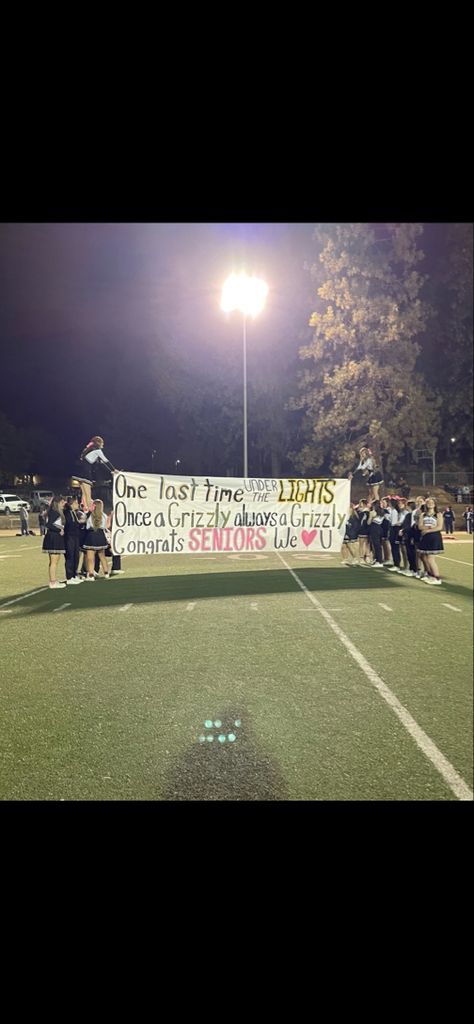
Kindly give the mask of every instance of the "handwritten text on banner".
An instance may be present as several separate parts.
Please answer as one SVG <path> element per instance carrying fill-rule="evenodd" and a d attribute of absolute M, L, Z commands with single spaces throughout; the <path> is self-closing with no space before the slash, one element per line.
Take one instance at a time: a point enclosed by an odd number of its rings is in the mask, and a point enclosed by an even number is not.
<path fill-rule="evenodd" d="M 350 482 L 343 479 L 284 479 L 192 477 L 127 473 L 114 473 L 114 515 L 112 531 L 114 553 L 122 555 L 141 554 L 223 552 L 270 552 L 285 550 L 301 552 L 340 551 L 350 499 Z"/>

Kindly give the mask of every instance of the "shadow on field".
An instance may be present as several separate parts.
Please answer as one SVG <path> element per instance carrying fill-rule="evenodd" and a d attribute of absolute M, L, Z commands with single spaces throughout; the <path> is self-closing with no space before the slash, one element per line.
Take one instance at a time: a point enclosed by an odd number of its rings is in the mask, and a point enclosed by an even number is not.
<path fill-rule="evenodd" d="M 161 789 L 160 799 L 174 801 L 267 801 L 287 799 L 287 790 L 283 779 L 276 765 L 259 747 L 258 739 L 249 724 L 250 716 L 244 707 L 237 710 L 228 707 L 221 713 L 221 728 L 206 729 L 203 725 L 201 735 L 213 735 L 213 740 L 200 742 L 197 735 L 195 744 L 166 772 Z M 235 741 L 218 742 L 218 734 L 226 735 L 235 735 Z M 242 722 L 239 727 L 235 727 L 235 720 Z"/>
<path fill-rule="evenodd" d="M 92 584 L 84 583 L 76 587 L 68 587 L 58 591 L 52 591 L 48 588 L 12 607 L 12 614 L 4 615 L 5 621 L 24 614 L 48 614 L 53 608 L 68 602 L 71 606 L 68 611 L 119 607 L 129 602 L 134 604 L 213 599 L 244 595 L 256 595 L 301 592 L 296 582 L 288 571 L 283 568 L 279 570 L 238 571 L 172 575 L 168 576 L 114 577 L 109 580 L 99 578 Z M 402 586 L 402 582 L 379 570 L 361 569 L 318 568 L 296 568 L 298 577 L 307 589 L 316 593 L 349 591 L 353 593 L 384 590 Z M 467 593 L 467 588 L 449 587 L 449 593 L 456 591 Z M 16 594 L 5 598 L 0 605 L 21 595 Z M 411 581 L 421 589 L 423 585 L 416 581 Z"/>

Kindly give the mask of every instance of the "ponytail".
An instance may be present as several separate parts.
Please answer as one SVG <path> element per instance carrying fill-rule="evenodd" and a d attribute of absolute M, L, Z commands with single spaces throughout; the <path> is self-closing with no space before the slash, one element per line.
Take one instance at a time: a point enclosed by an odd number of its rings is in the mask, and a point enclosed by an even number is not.
<path fill-rule="evenodd" d="M 96 434 L 89 442 L 82 451 L 80 455 L 80 461 L 84 461 L 83 460 L 88 451 L 103 447 L 104 443 L 103 438 Z"/>

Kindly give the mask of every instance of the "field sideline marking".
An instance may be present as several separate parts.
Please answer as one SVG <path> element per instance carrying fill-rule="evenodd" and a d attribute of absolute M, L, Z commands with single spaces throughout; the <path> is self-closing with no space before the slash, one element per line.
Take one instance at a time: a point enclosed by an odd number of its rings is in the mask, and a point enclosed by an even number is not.
<path fill-rule="evenodd" d="M 456 612 L 461 612 L 461 609 L 458 608 L 447 603 L 442 603 L 444 607 L 446 607 Z"/>
<path fill-rule="evenodd" d="M 0 608 L 4 608 L 12 604 L 16 603 L 25 599 L 31 596 L 33 596 L 48 589 L 48 585 L 37 590 L 24 595 L 23 596 L 4 603 L 4 604 L 0 605 Z"/>
<path fill-rule="evenodd" d="M 191 611 L 193 610 L 195 606 L 195 602 L 191 602 L 187 604 L 186 611 Z"/>
<path fill-rule="evenodd" d="M 389 612 L 391 612 L 394 610 L 388 606 L 384 604 L 379 602 L 380 607 Z"/>
<path fill-rule="evenodd" d="M 63 610 L 66 608 L 71 606 L 71 603 L 66 603 L 52 610 L 55 612 L 58 612 Z"/>
<path fill-rule="evenodd" d="M 473 563 L 451 558 L 448 556 L 443 555 L 436 553 L 436 557 L 444 558 L 444 559 L 448 560 L 472 567 Z"/>
<path fill-rule="evenodd" d="M 123 612 L 128 610 L 132 607 L 133 603 L 128 603 L 130 604 L 125 604 L 124 606 L 120 607 L 119 611 Z"/>
<path fill-rule="evenodd" d="M 451 764 L 379 676 L 327 611 L 300 580 L 296 573 L 286 562 L 282 555 L 278 551 L 278 556 L 304 593 L 315 606 L 344 645 L 350 654 L 386 702 L 392 709 L 418 746 L 440 774 L 451 790 L 461 800 L 470 801 L 474 800 L 474 795 L 466 783 Z"/>

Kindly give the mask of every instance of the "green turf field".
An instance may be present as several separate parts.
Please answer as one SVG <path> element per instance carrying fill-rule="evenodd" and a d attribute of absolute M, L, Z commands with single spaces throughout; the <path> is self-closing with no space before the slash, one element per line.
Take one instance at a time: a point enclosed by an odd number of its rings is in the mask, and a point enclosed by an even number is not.
<path fill-rule="evenodd" d="M 442 588 L 382 570 L 341 567 L 339 556 L 274 555 L 129 557 L 122 562 L 127 575 L 57 591 L 47 590 L 47 557 L 41 553 L 41 539 L 0 536 L 0 798 L 9 800 L 472 800 L 472 539 L 445 543 Z"/>

